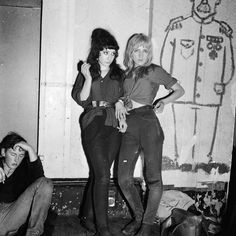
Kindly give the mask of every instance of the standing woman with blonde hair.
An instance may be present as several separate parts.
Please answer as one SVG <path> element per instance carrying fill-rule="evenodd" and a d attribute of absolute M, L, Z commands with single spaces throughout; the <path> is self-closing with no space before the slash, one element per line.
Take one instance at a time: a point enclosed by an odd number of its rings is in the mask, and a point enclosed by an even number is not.
<path fill-rule="evenodd" d="M 174 101 L 183 95 L 184 91 L 175 78 L 174 78 L 159 66 L 152 63 L 152 43 L 149 37 L 141 33 L 132 35 L 127 42 L 124 59 L 124 64 L 126 68 L 126 77 L 124 81 L 124 96 L 120 102 L 120 106 L 123 103 L 126 110 L 130 114 L 126 115 L 127 129 L 123 135 L 120 149 L 118 171 L 118 181 L 121 189 L 132 211 L 133 220 L 122 230 L 123 234 L 128 235 L 151 236 L 153 225 L 162 194 L 163 188 L 161 172 L 162 160 L 162 151 L 164 136 L 160 123 L 155 113 L 162 112 L 165 105 Z M 144 175 L 147 186 L 147 205 L 144 210 L 140 196 L 134 184 L 133 174 L 137 160 L 141 151 L 144 153 Z M 162 98 L 153 106 L 154 99 L 158 91 L 160 85 L 164 85 L 169 92 L 168 96 Z M 120 112 L 120 115 L 125 113 Z"/>

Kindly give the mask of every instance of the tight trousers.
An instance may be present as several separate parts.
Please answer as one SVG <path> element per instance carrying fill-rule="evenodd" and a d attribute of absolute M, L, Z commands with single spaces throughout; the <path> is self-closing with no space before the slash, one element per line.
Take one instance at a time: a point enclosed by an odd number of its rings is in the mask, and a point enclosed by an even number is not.
<path fill-rule="evenodd" d="M 102 116 L 96 116 L 92 122 L 85 128 L 82 135 L 83 145 L 89 166 L 89 180 L 86 187 L 87 191 L 84 197 L 84 201 L 82 205 L 82 211 L 81 216 L 86 218 L 95 222 L 97 229 L 108 228 L 108 195 L 110 179 L 110 169 L 113 162 L 118 156 L 118 153 L 120 145 L 121 135 L 118 131 L 118 129 L 113 127 L 104 125 L 106 117 L 105 111 Z"/>
<path fill-rule="evenodd" d="M 162 157 L 162 150 L 164 135 L 159 122 L 151 106 L 145 106 L 140 108 L 134 109 L 128 112 L 130 113 L 127 117 L 127 123 L 128 127 L 126 133 L 123 134 L 120 151 L 118 169 L 118 181 L 121 189 L 132 211 L 132 213 L 136 221 L 141 221 L 146 224 L 154 224 L 155 218 L 162 194 L 163 188 L 161 173 Z M 136 163 L 141 151 L 144 153 L 144 175 L 148 191 L 147 204 L 145 211 L 144 209 L 141 198 L 134 184 L 134 178 L 133 176 Z"/>

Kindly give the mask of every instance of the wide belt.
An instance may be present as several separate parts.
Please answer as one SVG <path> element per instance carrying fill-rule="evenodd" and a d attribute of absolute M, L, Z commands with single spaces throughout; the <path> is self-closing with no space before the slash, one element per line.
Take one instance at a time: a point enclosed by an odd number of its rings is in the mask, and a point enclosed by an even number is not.
<path fill-rule="evenodd" d="M 104 101 L 92 101 L 92 106 L 95 107 L 114 107 L 114 104 L 110 102 Z"/>

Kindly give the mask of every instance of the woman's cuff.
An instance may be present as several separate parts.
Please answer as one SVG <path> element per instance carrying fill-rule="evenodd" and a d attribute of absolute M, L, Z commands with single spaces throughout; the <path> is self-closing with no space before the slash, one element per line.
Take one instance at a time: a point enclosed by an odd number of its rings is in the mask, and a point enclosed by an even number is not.
<path fill-rule="evenodd" d="M 122 99 L 118 99 L 117 103 L 118 102 L 120 102 L 124 107 L 124 101 Z"/>

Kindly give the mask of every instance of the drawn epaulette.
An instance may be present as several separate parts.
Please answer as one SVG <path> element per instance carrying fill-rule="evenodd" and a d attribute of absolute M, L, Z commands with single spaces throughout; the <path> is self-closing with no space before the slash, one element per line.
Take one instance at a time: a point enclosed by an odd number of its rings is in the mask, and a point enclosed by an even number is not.
<path fill-rule="evenodd" d="M 173 30 L 182 28 L 182 24 L 181 22 L 184 18 L 183 16 L 179 16 L 179 17 L 174 18 L 170 20 L 169 24 L 166 29 L 165 31 Z"/>
<path fill-rule="evenodd" d="M 222 21 L 219 22 L 220 24 L 219 32 L 226 35 L 226 36 L 231 38 L 232 36 L 233 30 L 226 22 Z"/>

